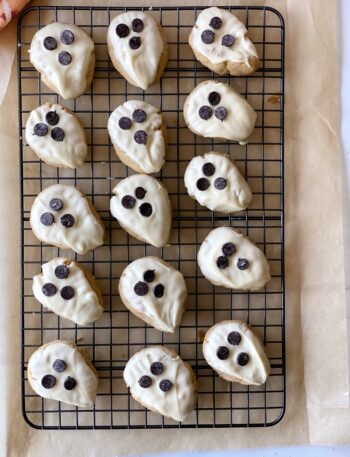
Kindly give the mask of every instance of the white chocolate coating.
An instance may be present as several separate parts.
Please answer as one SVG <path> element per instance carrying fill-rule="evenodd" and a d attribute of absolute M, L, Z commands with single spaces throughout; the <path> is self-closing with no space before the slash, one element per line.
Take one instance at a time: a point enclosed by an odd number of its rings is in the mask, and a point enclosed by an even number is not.
<path fill-rule="evenodd" d="M 188 364 L 183 362 L 179 356 L 173 351 L 161 346 L 154 346 L 142 350 L 133 355 L 128 362 L 123 373 L 124 379 L 133 397 L 147 408 L 178 421 L 183 421 L 191 413 L 195 406 L 196 402 L 196 381 L 192 369 Z M 153 375 L 150 370 L 150 365 L 155 362 L 162 362 L 164 370 L 161 375 Z M 159 387 L 159 381 L 167 379 L 173 383 L 172 389 L 164 393 Z M 141 387 L 138 381 L 144 375 L 149 376 L 152 381 L 151 387 L 146 388 Z"/>
<path fill-rule="evenodd" d="M 77 168 L 83 164 L 86 158 L 88 150 L 84 130 L 75 114 L 69 111 L 61 105 L 57 104 L 45 103 L 32 111 L 29 116 L 26 125 L 26 141 L 39 158 L 48 164 L 59 167 Z M 34 133 L 34 126 L 39 123 L 44 123 L 48 128 L 48 133 L 44 136 L 39 136 Z M 55 141 L 51 135 L 52 130 L 57 127 L 62 129 L 65 135 L 63 141 Z M 59 117 L 59 122 L 53 126 L 46 121 L 46 114 L 51 111 L 55 112 Z"/>
<path fill-rule="evenodd" d="M 182 274 L 169 263 L 157 257 L 151 256 L 136 259 L 123 270 L 119 284 L 119 293 L 124 303 L 130 311 L 136 313 L 136 315 L 152 325 L 160 331 L 173 333 L 180 323 L 181 317 L 184 310 L 184 305 L 187 295 L 187 288 Z M 148 294 L 141 296 L 137 295 L 134 290 L 134 287 L 139 281 L 144 282 L 148 285 Z M 158 299 L 154 293 L 154 288 L 161 283 L 164 287 L 164 295 Z M 149 270 L 154 271 L 156 278 L 151 282 L 144 281 L 144 273 Z"/>
<path fill-rule="evenodd" d="M 113 190 L 114 195 L 110 201 L 110 209 L 112 214 L 119 222 L 123 229 L 135 237 L 147 243 L 157 247 L 165 246 L 168 242 L 170 236 L 172 217 L 171 206 L 167 190 L 159 181 L 151 176 L 143 174 L 134 174 L 120 181 Z M 131 210 L 123 207 L 122 202 L 123 196 L 131 196 L 135 198 L 135 189 L 140 186 L 146 190 L 146 196 L 142 199 L 136 199 L 135 205 Z M 140 208 L 143 203 L 151 204 L 152 208 L 152 214 L 148 217 L 143 216 L 140 212 Z"/>
<path fill-rule="evenodd" d="M 36 275 L 33 279 L 33 292 L 35 297 L 41 304 L 60 316 L 68 319 L 79 325 L 87 325 L 95 321 L 100 318 L 103 312 L 102 301 L 102 295 L 101 290 L 95 291 L 80 264 L 70 259 L 58 257 L 42 265 L 42 274 Z M 55 274 L 56 267 L 65 265 L 69 271 L 68 277 L 63 279 L 58 278 Z M 58 291 L 52 296 L 46 296 L 43 292 L 42 288 L 47 283 L 53 284 Z M 60 291 L 67 286 L 74 288 L 74 296 L 68 300 L 62 298 Z M 97 284 L 94 280 L 94 288 Z"/>
<path fill-rule="evenodd" d="M 72 342 L 60 340 L 56 340 L 42 346 L 37 349 L 31 356 L 28 363 L 28 379 L 33 390 L 39 395 L 45 398 L 55 400 L 82 407 L 92 406 L 95 400 L 98 384 L 98 378 L 97 373 L 83 354 Z M 56 377 L 56 384 L 51 388 L 44 388 L 41 383 L 42 379 L 45 375 L 50 375 Z M 53 363 L 57 359 L 65 362 L 66 366 L 65 370 L 59 373 L 54 370 Z M 72 378 L 76 381 L 76 385 L 72 390 L 68 390 L 63 386 L 68 376 Z"/>
<path fill-rule="evenodd" d="M 48 187 L 38 194 L 31 208 L 30 222 L 33 232 L 40 241 L 66 249 L 70 248 L 79 254 L 83 254 L 102 245 L 104 241 L 104 225 L 96 212 L 82 193 L 73 186 L 60 184 L 55 184 Z M 75 220 L 73 227 L 66 228 L 61 224 L 60 219 L 64 214 L 69 214 L 73 216 Z M 43 213 L 51 213 L 54 217 L 54 222 L 51 226 L 46 226 L 41 223 L 40 218 Z M 55 198 L 62 199 L 63 207 L 60 211 L 54 211 L 49 207 L 50 201 Z"/>
<path fill-rule="evenodd" d="M 145 173 L 156 173 L 161 169 L 164 163 L 165 149 L 166 145 L 162 129 L 162 117 L 158 109 L 149 103 L 139 100 L 130 100 L 117 107 L 110 116 L 108 122 L 108 131 L 112 142 L 115 148 L 121 150 L 128 159 L 137 164 L 138 169 Z M 138 144 L 134 139 L 135 131 L 144 130 L 148 136 L 146 144 Z M 146 112 L 147 116 L 146 120 L 142 123 L 134 121 L 132 114 L 137 109 L 141 109 Z M 123 117 L 128 117 L 132 122 L 131 128 L 126 130 L 119 127 L 119 120 Z M 124 157 L 120 157 L 122 161 Z"/>
<path fill-rule="evenodd" d="M 185 102 L 184 109 L 184 117 L 189 129 L 198 135 L 210 138 L 218 138 L 233 141 L 237 141 L 243 144 L 246 143 L 248 138 L 253 130 L 257 116 L 254 110 L 244 97 L 243 97 L 232 87 L 223 83 L 209 80 L 201 83 L 189 94 Z M 207 120 L 202 119 L 199 115 L 199 109 L 203 106 L 210 106 L 213 110 L 213 115 Z M 227 117 L 223 120 L 215 118 L 214 111 L 218 106 L 227 108 Z M 220 103 L 216 106 L 211 106 L 208 97 L 211 92 L 218 92 L 221 97 Z"/>
<path fill-rule="evenodd" d="M 203 354 L 209 365 L 223 377 L 228 380 L 250 385 L 260 385 L 266 382 L 267 377 L 270 373 L 270 365 L 261 343 L 257 337 L 247 324 L 241 321 L 233 320 L 227 320 L 219 323 L 210 328 L 206 333 L 203 344 Z M 225 347 L 230 350 L 227 360 L 220 360 L 217 355 L 217 351 L 219 347 Z M 233 344 L 229 343 L 227 337 L 232 332 L 238 332 L 241 338 L 239 344 Z M 237 363 L 237 358 L 240 353 L 245 353 L 249 355 L 249 360 L 247 364 L 243 366 Z"/>
<path fill-rule="evenodd" d="M 145 90 L 152 84 L 156 77 L 159 64 L 166 45 L 163 37 L 159 30 L 159 26 L 152 16 L 146 13 L 139 11 L 129 11 L 115 17 L 110 24 L 107 35 L 107 40 L 109 52 L 112 60 L 115 60 L 118 64 L 118 70 L 123 72 L 123 76 L 134 85 Z M 124 24 L 128 26 L 130 30 L 128 35 L 121 39 L 116 32 L 116 27 L 120 24 Z M 145 25 L 141 33 L 132 31 L 132 21 L 135 19 L 141 19 Z M 131 49 L 129 45 L 129 40 L 133 37 L 141 37 L 141 46 L 137 49 Z"/>
<path fill-rule="evenodd" d="M 214 152 L 210 152 L 201 156 L 197 156 L 192 159 L 186 169 L 184 177 L 185 186 L 189 195 L 196 200 L 200 205 L 208 207 L 210 210 L 225 213 L 240 211 L 246 209 L 250 202 L 252 197 L 251 191 L 246 181 L 235 164 L 226 156 L 222 154 Z M 209 163 L 215 166 L 215 173 L 209 177 L 204 174 L 202 169 L 204 165 Z M 205 190 L 199 190 L 197 186 L 197 181 L 203 178 L 207 179 L 211 185 Z M 227 186 L 223 189 L 217 189 L 214 184 L 216 178 L 224 178 Z"/>
<path fill-rule="evenodd" d="M 270 274 L 270 268 L 267 260 L 263 252 L 241 233 L 230 227 L 218 227 L 210 232 L 202 243 L 198 252 L 197 258 L 199 266 L 203 274 L 212 284 L 229 288 L 243 290 L 256 290 L 262 288 L 271 279 Z M 223 255 L 222 248 L 225 243 L 233 243 L 236 249 L 235 253 L 228 257 L 228 267 L 220 270 L 217 264 L 217 259 Z M 246 259 L 249 263 L 248 269 L 242 270 L 237 267 L 237 263 L 239 259 Z"/>
<path fill-rule="evenodd" d="M 94 62 L 94 44 L 91 38 L 81 29 L 75 25 L 55 22 L 44 27 L 37 31 L 33 37 L 30 49 L 30 61 L 37 71 L 41 73 L 50 82 L 50 86 L 54 87 L 56 92 L 64 99 L 73 99 L 78 97 L 85 92 L 91 70 L 91 66 Z M 70 45 L 64 44 L 61 40 L 61 33 L 65 30 L 70 30 L 74 35 L 74 40 Z M 62 65 L 57 58 L 60 52 L 69 52 L 73 58 L 69 65 Z M 53 50 L 48 50 L 43 46 L 44 39 L 49 36 L 55 38 L 57 42 L 57 48 Z"/>

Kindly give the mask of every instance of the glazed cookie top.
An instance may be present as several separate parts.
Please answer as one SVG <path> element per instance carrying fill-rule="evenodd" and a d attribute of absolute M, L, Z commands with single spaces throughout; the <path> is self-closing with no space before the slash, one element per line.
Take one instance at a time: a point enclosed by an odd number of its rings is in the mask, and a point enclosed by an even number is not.
<path fill-rule="evenodd" d="M 161 56 L 165 48 L 164 38 L 160 31 L 160 25 L 155 21 L 151 15 L 140 11 L 129 11 L 115 17 L 110 24 L 108 31 L 107 37 L 109 52 L 113 54 L 135 85 L 145 90 L 152 84 L 156 76 Z"/>
<path fill-rule="evenodd" d="M 103 244 L 104 234 L 104 227 L 102 222 L 98 215 L 82 193 L 73 186 L 60 184 L 55 184 L 48 187 L 38 194 L 32 206 L 31 210 L 30 221 L 32 229 L 38 239 L 46 243 L 66 249 L 70 248 L 79 254 L 83 254 Z"/>
<path fill-rule="evenodd" d="M 172 418 L 177 421 L 183 421 L 191 412 L 194 408 L 196 403 L 196 382 L 191 367 L 183 362 L 176 353 L 161 346 L 154 346 L 142 350 L 133 355 L 126 365 L 123 376 L 126 383 L 130 389 L 133 397 L 150 409 L 155 410 L 161 414 Z"/>
<path fill-rule="evenodd" d="M 156 173 L 161 169 L 164 163 L 165 147 L 165 141 L 162 129 L 162 117 L 158 109 L 152 105 L 146 102 L 138 100 L 130 100 L 117 107 L 110 116 L 108 122 L 108 132 L 115 147 L 121 150 L 123 154 L 128 159 L 135 163 L 140 170 L 145 173 Z"/>
<path fill-rule="evenodd" d="M 213 64 L 220 63 L 226 61 L 243 62 L 249 66 L 249 57 L 258 57 L 256 48 L 247 36 L 247 29 L 241 21 L 229 11 L 216 7 L 212 7 L 204 10 L 200 13 L 192 30 L 191 35 L 192 45 Z"/>
<path fill-rule="evenodd" d="M 86 325 L 97 320 L 103 314 L 103 308 L 101 305 L 102 292 L 98 289 L 99 295 L 93 288 L 80 264 L 70 259 L 58 257 L 42 265 L 42 274 L 36 275 L 33 279 L 33 292 L 36 299 L 42 304 L 52 311 L 63 317 L 67 318 L 80 325 Z M 97 285 L 94 280 L 95 288 Z"/>
<path fill-rule="evenodd" d="M 151 256 L 136 259 L 123 270 L 119 284 L 120 297 L 131 306 L 132 310 L 147 316 L 153 323 L 154 327 L 163 332 L 174 332 L 178 326 L 183 312 L 183 306 L 186 299 L 187 293 L 186 285 L 182 274 L 169 263 L 157 257 Z"/>
<path fill-rule="evenodd" d="M 76 168 L 82 165 L 86 159 L 87 151 L 87 147 L 84 130 L 75 114 L 58 104 L 53 104 L 47 103 L 38 107 L 31 112 L 26 123 L 26 141 L 34 152 L 44 161 L 52 165 L 63 167 Z"/>
<path fill-rule="evenodd" d="M 228 378 L 235 378 L 234 380 L 244 384 L 259 385 L 265 383 L 270 371 L 270 365 L 260 341 L 246 323 L 240 321 L 230 320 L 220 322 L 209 329 L 205 336 L 203 344 L 203 354 L 208 363 L 212 368 Z"/>
<path fill-rule="evenodd" d="M 32 40 L 30 51 L 30 60 L 36 70 L 46 75 L 47 80 L 51 81 L 58 92 L 64 99 L 71 99 L 76 98 L 82 94 L 86 88 L 87 78 L 92 60 L 94 57 L 94 44 L 91 38 L 80 28 L 72 24 L 67 24 L 55 22 L 42 28 L 36 32 Z"/>
<path fill-rule="evenodd" d="M 249 103 L 233 88 L 226 84 L 210 80 L 200 83 L 189 95 L 186 100 L 184 107 L 184 114 L 185 120 L 189 128 L 195 133 L 202 136 L 212 138 L 219 138 L 238 141 L 244 145 L 247 139 L 253 131 L 257 115 Z"/>
<path fill-rule="evenodd" d="M 252 194 L 248 185 L 236 166 L 228 157 L 220 153 L 210 152 L 201 156 L 197 156 L 192 159 L 186 169 L 184 177 L 185 185 L 190 196 L 196 199 L 202 205 L 207 207 L 213 211 L 218 211 L 226 213 L 244 210 L 249 204 L 252 198 Z"/>
<path fill-rule="evenodd" d="M 28 378 L 32 388 L 39 395 L 45 398 L 51 399 L 82 407 L 92 406 L 95 400 L 98 383 L 98 378 L 96 372 L 89 364 L 78 348 L 71 342 L 61 340 L 57 340 L 44 345 L 37 349 L 31 356 L 28 363 Z"/>
<path fill-rule="evenodd" d="M 151 176 L 143 174 L 134 174 L 120 181 L 113 190 L 114 195 L 111 199 L 110 204 L 110 209 L 112 214 L 126 231 L 138 238 L 157 247 L 162 247 L 168 242 L 171 228 L 171 206 L 167 190 L 159 181 Z"/>
<path fill-rule="evenodd" d="M 247 238 L 241 233 L 230 227 L 219 227 L 212 230 L 207 236 L 203 242 L 198 252 L 198 262 L 203 275 L 214 284 L 229 288 L 245 290 L 255 290 L 264 286 L 270 279 L 270 268 L 264 253 Z"/>

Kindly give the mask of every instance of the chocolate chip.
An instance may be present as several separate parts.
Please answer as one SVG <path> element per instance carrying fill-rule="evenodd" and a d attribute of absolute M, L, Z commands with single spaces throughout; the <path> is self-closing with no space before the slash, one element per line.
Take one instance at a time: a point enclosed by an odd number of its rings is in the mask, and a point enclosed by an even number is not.
<path fill-rule="evenodd" d="M 61 210 L 63 207 L 63 203 L 61 199 L 57 198 L 52 198 L 49 204 L 49 205 L 52 210 L 57 211 Z"/>
<path fill-rule="evenodd" d="M 209 177 L 213 175 L 214 175 L 215 171 L 215 167 L 212 163 L 208 162 L 209 163 L 205 163 L 202 168 L 202 171 L 205 176 Z"/>
<path fill-rule="evenodd" d="M 208 96 L 208 100 L 211 105 L 215 106 L 219 104 L 221 100 L 221 97 L 219 93 L 215 91 L 211 91 Z"/>
<path fill-rule="evenodd" d="M 221 28 L 222 24 L 222 21 L 220 17 L 215 16 L 210 20 L 209 25 L 213 28 L 217 30 Z"/>
<path fill-rule="evenodd" d="M 207 178 L 201 178 L 197 180 L 196 185 L 198 189 L 198 190 L 203 191 L 207 190 L 209 188 L 210 184 Z"/>
<path fill-rule="evenodd" d="M 47 283 L 43 285 L 42 290 L 43 294 L 48 297 L 54 296 L 56 294 L 57 290 L 57 289 L 55 285 L 51 283 Z"/>
<path fill-rule="evenodd" d="M 65 134 L 63 130 L 59 127 L 54 127 L 56 128 L 52 129 L 51 134 L 52 139 L 59 142 L 64 140 Z"/>
<path fill-rule="evenodd" d="M 210 44 L 214 41 L 215 37 L 215 33 L 212 31 L 208 29 L 206 30 L 204 30 L 201 35 L 201 40 L 206 44 Z"/>
<path fill-rule="evenodd" d="M 160 362 L 155 362 L 151 364 L 150 370 L 153 375 L 157 376 L 162 374 L 164 369 L 163 364 Z"/>
<path fill-rule="evenodd" d="M 48 127 L 43 123 L 36 123 L 34 127 L 34 134 L 41 137 L 46 135 L 48 131 Z"/>
<path fill-rule="evenodd" d="M 53 363 L 53 365 L 52 366 L 55 372 L 60 373 L 64 371 L 65 371 L 66 367 L 66 363 L 62 360 L 60 359 L 56 359 Z"/>
<path fill-rule="evenodd" d="M 144 281 L 145 281 L 149 283 L 154 281 L 155 277 L 155 270 L 148 270 L 144 272 L 143 277 Z"/>
<path fill-rule="evenodd" d="M 132 22 L 132 29 L 133 31 L 138 33 L 142 32 L 143 28 L 144 28 L 144 24 L 142 20 L 138 18 L 134 18 Z"/>
<path fill-rule="evenodd" d="M 225 243 L 222 248 L 222 251 L 225 256 L 231 256 L 236 252 L 236 248 L 234 244 L 229 242 L 227 243 Z"/>
<path fill-rule="evenodd" d="M 156 285 L 156 286 L 154 290 L 154 294 L 156 298 L 161 298 L 164 294 L 164 286 L 163 284 L 160 284 Z"/>
<path fill-rule="evenodd" d="M 54 216 L 50 213 L 43 213 L 40 218 L 40 221 L 43 225 L 48 226 L 52 225 L 54 221 Z"/>
<path fill-rule="evenodd" d="M 72 44 L 74 40 L 74 36 L 73 32 L 67 29 L 62 32 L 60 37 L 62 43 L 68 45 Z"/>
<path fill-rule="evenodd" d="M 45 118 L 47 123 L 52 126 L 56 125 L 59 121 L 59 117 L 56 111 L 49 111 L 46 115 L 46 117 Z"/>
<path fill-rule="evenodd" d="M 72 59 L 72 58 L 71 54 L 65 51 L 63 51 L 58 54 L 58 59 L 59 63 L 65 66 L 69 65 L 71 63 Z"/>
<path fill-rule="evenodd" d="M 128 36 L 129 34 L 129 28 L 126 24 L 122 23 L 120 25 L 119 23 L 117 27 L 116 28 L 116 33 L 120 38 L 124 38 Z"/>
<path fill-rule="evenodd" d="M 50 36 L 47 37 L 46 36 L 43 42 L 44 47 L 48 50 L 53 50 L 57 48 L 57 42 L 55 38 Z"/>
<path fill-rule="evenodd" d="M 134 50 L 138 49 L 141 45 L 141 38 L 137 36 L 133 36 L 135 37 L 130 38 L 129 43 L 130 48 Z"/>
<path fill-rule="evenodd" d="M 173 384 L 170 380 L 166 379 L 165 379 L 161 381 L 160 380 L 159 387 L 163 392 L 167 392 L 168 391 L 172 388 Z"/>
<path fill-rule="evenodd" d="M 249 361 L 249 355 L 246 353 L 243 352 L 239 354 L 238 353 L 237 360 L 238 365 L 243 366 L 247 365 Z"/>
<path fill-rule="evenodd" d="M 221 43 L 223 46 L 230 47 L 233 45 L 235 40 L 233 36 L 229 34 L 222 36 L 222 40 Z"/>
<path fill-rule="evenodd" d="M 68 228 L 72 227 L 73 226 L 75 222 L 75 217 L 70 214 L 64 214 L 60 219 L 61 224 L 65 227 Z"/>
<path fill-rule="evenodd" d="M 62 288 L 60 293 L 62 298 L 66 300 L 69 300 L 73 298 L 75 293 L 74 289 L 70 286 L 66 286 Z"/>
<path fill-rule="evenodd" d="M 136 109 L 132 114 L 133 120 L 138 123 L 142 123 L 146 120 L 147 116 L 147 114 L 144 110 L 140 109 Z"/>
<path fill-rule="evenodd" d="M 200 118 L 204 120 L 207 120 L 211 118 L 212 116 L 212 108 L 208 106 L 205 105 L 200 107 L 198 113 Z"/>
<path fill-rule="evenodd" d="M 227 337 L 227 341 L 232 345 L 239 345 L 241 340 L 241 336 L 240 333 L 236 332 L 237 331 L 233 331 L 229 333 Z"/>
<path fill-rule="evenodd" d="M 139 296 L 143 296 L 147 294 L 148 292 L 148 285 L 144 282 L 139 281 L 139 282 L 135 284 L 134 289 L 135 294 Z"/>
<path fill-rule="evenodd" d="M 229 349 L 225 346 L 219 346 L 216 353 L 217 357 L 221 360 L 226 360 L 228 358 L 229 354 Z"/>
<path fill-rule="evenodd" d="M 41 379 L 41 383 L 42 385 L 45 389 L 49 389 L 54 387 L 56 383 L 56 378 L 52 375 L 46 375 Z"/>
<path fill-rule="evenodd" d="M 225 256 L 219 256 L 216 261 L 217 267 L 220 269 L 224 269 L 228 267 L 229 263 L 228 258 Z"/>
<path fill-rule="evenodd" d="M 215 179 L 214 183 L 214 187 L 218 190 L 223 190 L 226 186 L 226 179 L 222 178 L 223 177 L 219 177 Z"/>
<path fill-rule="evenodd" d="M 131 209 L 135 206 L 136 200 L 135 198 L 129 195 L 127 195 L 123 197 L 121 201 L 122 206 L 127 209 Z"/>
<path fill-rule="evenodd" d="M 142 187 L 137 187 L 135 190 L 135 194 L 136 198 L 142 200 L 145 196 L 147 191 Z"/>
<path fill-rule="evenodd" d="M 143 203 L 139 208 L 140 213 L 145 217 L 150 217 L 152 213 L 153 209 L 152 210 L 152 205 L 148 203 Z"/>
<path fill-rule="evenodd" d="M 64 382 L 64 386 L 66 390 L 72 390 L 76 387 L 76 383 L 77 384 L 75 379 L 68 376 Z"/>
<path fill-rule="evenodd" d="M 121 129 L 126 130 L 130 129 L 132 124 L 132 122 L 130 118 L 126 117 L 121 117 L 119 120 L 118 124 Z"/>
<path fill-rule="evenodd" d="M 138 382 L 141 387 L 144 388 L 148 388 L 150 387 L 152 383 L 152 379 L 149 376 L 145 375 L 141 377 Z"/>
<path fill-rule="evenodd" d="M 241 270 L 246 270 L 249 266 L 249 261 L 247 259 L 243 259 L 239 258 L 237 262 L 237 267 Z"/>
<path fill-rule="evenodd" d="M 148 136 L 146 132 L 142 130 L 140 130 L 135 132 L 134 137 L 135 142 L 139 144 L 147 144 L 147 140 Z"/>
<path fill-rule="evenodd" d="M 69 268 L 65 265 L 58 265 L 55 269 L 55 276 L 59 279 L 66 279 L 69 275 Z"/>
<path fill-rule="evenodd" d="M 221 107 L 216 108 L 214 112 L 215 117 L 220 120 L 222 121 L 226 119 L 227 115 L 227 111 L 225 107 L 219 106 Z"/>

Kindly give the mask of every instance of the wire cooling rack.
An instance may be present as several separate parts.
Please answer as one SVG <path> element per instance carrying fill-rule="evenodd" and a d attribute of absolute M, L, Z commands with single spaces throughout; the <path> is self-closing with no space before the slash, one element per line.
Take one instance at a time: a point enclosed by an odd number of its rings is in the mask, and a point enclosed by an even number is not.
<path fill-rule="evenodd" d="M 188 44 L 188 35 L 201 8 L 189 7 L 153 7 L 149 12 L 164 26 L 169 42 L 169 62 L 161 81 L 145 92 L 128 84 L 113 68 L 108 57 L 106 42 L 107 27 L 114 16 L 128 9 L 100 7 L 33 6 L 23 12 L 18 23 L 19 136 L 20 162 L 22 277 L 22 394 L 23 416 L 32 427 L 45 429 L 128 428 L 178 428 L 270 426 L 276 424 L 283 417 L 285 406 L 283 175 L 284 24 L 280 12 L 268 7 L 234 7 L 230 8 L 247 26 L 261 58 L 262 68 L 249 77 L 236 78 L 216 76 L 195 60 Z M 24 141 L 24 127 L 30 111 L 45 102 L 61 102 L 60 98 L 45 86 L 28 60 L 28 50 L 33 33 L 52 21 L 75 23 L 91 34 L 96 46 L 96 69 L 92 88 L 76 100 L 62 103 L 77 113 L 85 126 L 90 150 L 88 162 L 76 170 L 58 169 L 41 162 Z M 119 104 L 134 98 L 143 99 L 160 107 L 165 117 L 169 135 L 169 146 L 166 164 L 158 175 L 168 189 L 174 210 L 171 246 L 160 249 L 147 245 L 126 234 L 109 213 L 109 199 L 116 182 L 130 172 L 117 158 L 109 139 L 106 127 L 109 114 Z M 123 369 L 130 356 L 140 349 L 153 344 L 163 344 L 174 349 L 194 368 L 199 384 L 198 405 L 194 412 L 181 424 L 146 410 L 130 396 L 122 378 Z M 35 197 L 43 188 L 58 182 L 75 185 L 91 198 L 106 226 L 108 236 L 105 245 L 84 256 L 78 256 L 72 252 L 41 244 L 32 233 L 29 222 L 30 207 Z M 162 333 L 146 325 L 123 306 L 117 292 L 117 283 L 123 269 L 133 260 L 144 255 L 157 255 L 171 262 L 184 274 L 189 292 L 187 308 L 178 331 L 173 335 Z M 73 340 L 87 351 L 99 373 L 100 383 L 96 404 L 91 408 L 78 408 L 38 397 L 31 389 L 27 380 L 27 363 L 30 355 L 39 346 L 56 338 Z M 202 275 L 196 261 L 196 251 L 211 228 L 230 224 L 246 234 L 265 251 L 271 267 L 272 279 L 262 291 L 245 293 L 212 286 Z M 246 97 L 258 113 L 256 128 L 248 145 L 242 146 L 194 136 L 186 127 L 182 112 L 183 103 L 188 93 L 201 81 L 214 78 L 232 84 Z M 32 277 L 41 271 L 41 264 L 59 255 L 70 256 L 80 261 L 94 273 L 103 290 L 105 309 L 103 317 L 89 327 L 79 327 L 43 308 L 32 295 Z M 265 385 L 258 387 L 229 383 L 220 378 L 207 366 L 202 354 L 201 342 L 208 327 L 222 320 L 232 318 L 248 321 L 264 341 L 273 371 Z M 212 212 L 200 206 L 186 194 L 183 181 L 185 167 L 192 157 L 212 150 L 228 153 L 244 173 L 254 194 L 253 201 L 248 210 L 228 216 Z"/>

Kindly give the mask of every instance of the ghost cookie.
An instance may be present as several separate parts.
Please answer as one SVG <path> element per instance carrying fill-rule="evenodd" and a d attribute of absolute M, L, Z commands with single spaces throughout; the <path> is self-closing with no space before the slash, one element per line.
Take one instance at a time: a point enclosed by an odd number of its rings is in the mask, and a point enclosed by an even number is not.
<path fill-rule="evenodd" d="M 103 314 L 102 297 L 102 293 L 93 275 L 79 263 L 68 258 L 57 257 L 42 265 L 42 274 L 36 275 L 33 279 L 33 292 L 35 297 L 41 304 L 60 316 L 68 319 L 79 325 L 87 325 L 97 320 Z"/>
<path fill-rule="evenodd" d="M 30 61 L 32 64 L 41 75 L 42 81 L 52 90 L 58 94 L 64 99 L 73 99 L 78 97 L 84 93 L 87 87 L 91 85 L 93 77 L 95 62 L 94 44 L 91 38 L 81 29 L 74 25 L 55 22 L 42 28 L 36 32 L 32 40 L 30 50 Z"/>
<path fill-rule="evenodd" d="M 233 141 L 237 141 L 241 144 L 245 144 L 253 130 L 257 116 L 254 110 L 248 102 L 233 88 L 226 84 L 214 81 L 204 81 L 197 86 L 188 96 L 185 102 L 183 111 L 186 124 L 191 131 L 196 134 L 208 138 L 216 138 Z"/>
<path fill-rule="evenodd" d="M 216 73 L 223 75 L 228 73 L 235 76 L 249 75 L 259 68 L 260 64 L 256 48 L 247 36 L 247 30 L 243 23 L 235 16 L 227 10 L 215 7 L 211 7 L 204 10 L 200 13 L 192 30 L 189 39 L 189 43 L 197 59 L 205 66 Z"/>
<path fill-rule="evenodd" d="M 42 397 L 52 400 L 61 401 L 65 403 L 81 407 L 86 407 L 94 405 L 98 384 L 98 376 L 97 372 L 90 361 L 82 350 L 78 349 L 73 342 L 60 340 L 56 340 L 39 347 L 31 356 L 28 362 L 28 380 L 33 390 Z"/>
<path fill-rule="evenodd" d="M 197 258 L 199 266 L 203 274 L 211 283 L 215 285 L 233 289 L 248 290 L 257 290 L 263 287 L 271 279 L 269 265 L 263 252 L 241 233 L 230 227 L 219 227 L 211 231 L 202 243 L 198 252 Z"/>
<path fill-rule="evenodd" d="M 40 241 L 65 249 L 71 249 L 79 254 L 84 254 L 89 251 L 94 249 L 103 244 L 105 231 L 104 226 L 99 216 L 96 211 L 81 192 L 73 186 L 60 184 L 54 184 L 43 190 L 35 199 L 31 209 L 30 222 L 33 231 L 35 235 Z"/>
<path fill-rule="evenodd" d="M 223 378 L 228 381 L 241 383 L 247 385 L 260 385 L 266 382 L 267 377 L 270 373 L 270 365 L 261 343 L 250 327 L 244 322 L 237 320 L 226 320 L 215 325 L 208 330 L 204 338 L 203 347 L 203 355 L 209 365 Z"/>
<path fill-rule="evenodd" d="M 187 295 L 187 288 L 182 274 L 169 263 L 157 257 L 151 256 L 136 259 L 124 269 L 119 282 L 119 293 L 122 300 L 126 307 L 139 318 L 160 331 L 173 333 L 178 326 L 184 310 L 184 306 Z"/>
<path fill-rule="evenodd" d="M 193 410 L 195 408 L 197 395 L 197 385 L 195 376 L 190 365 L 182 361 L 175 351 L 161 346 L 152 346 L 144 349 L 134 354 L 128 362 L 124 370 L 123 376 L 127 386 L 130 388 L 130 392 L 134 399 L 150 410 L 178 421 L 184 421 Z"/>
<path fill-rule="evenodd" d="M 184 179 L 188 194 L 200 204 L 209 208 L 210 210 L 225 213 L 240 211 L 246 209 L 250 202 L 252 197 L 251 191 L 247 183 L 234 163 L 226 156 L 222 154 L 214 152 L 210 152 L 200 156 L 194 157 L 190 162 L 185 171 Z"/>
<path fill-rule="evenodd" d="M 136 171 L 140 173 L 156 173 L 162 168 L 164 161 L 167 133 L 159 109 L 148 103 L 140 100 L 130 100 L 117 107 L 110 116 L 108 122 L 108 131 L 117 154 L 122 162 Z"/>
<path fill-rule="evenodd" d="M 110 201 L 110 209 L 112 214 L 119 222 L 122 228 L 136 238 L 156 247 L 162 247 L 167 244 L 170 236 L 172 214 L 171 205 L 167 191 L 161 182 L 151 176 L 143 174 L 134 174 L 120 181 L 113 190 L 114 195 Z"/>
<path fill-rule="evenodd" d="M 76 168 L 82 165 L 86 158 L 88 150 L 84 130 L 77 116 L 62 105 L 47 103 L 38 107 L 31 112 L 26 123 L 26 130 L 25 134 L 27 143 L 40 159 L 52 166 L 68 168 Z"/>
<path fill-rule="evenodd" d="M 168 58 L 167 39 L 164 31 L 156 20 L 149 14 L 139 11 L 129 11 L 115 17 L 110 24 L 107 35 L 107 42 L 110 57 L 114 66 L 121 75 L 131 84 L 146 90 L 150 85 L 159 80 L 165 68 Z"/>

